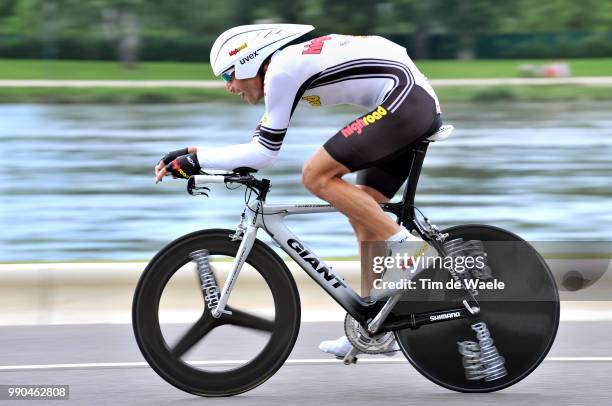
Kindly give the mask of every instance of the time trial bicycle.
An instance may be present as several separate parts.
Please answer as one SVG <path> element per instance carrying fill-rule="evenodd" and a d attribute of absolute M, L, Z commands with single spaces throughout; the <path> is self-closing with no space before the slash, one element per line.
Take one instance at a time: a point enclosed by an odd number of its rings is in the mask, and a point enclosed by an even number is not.
<path fill-rule="evenodd" d="M 414 205 L 416 189 L 426 151 L 430 143 L 448 138 L 453 126 L 443 126 L 436 134 L 411 146 L 410 172 L 401 201 L 381 205 L 385 211 L 397 217 L 397 222 L 435 247 L 441 257 L 458 256 L 485 256 L 487 273 L 474 269 L 460 272 L 452 267 L 433 267 L 422 272 L 418 277 L 447 286 L 448 281 L 462 284 L 460 289 L 409 291 L 395 295 L 384 301 L 372 303 L 361 297 L 284 223 L 285 217 L 336 211 L 328 204 L 266 204 L 271 181 L 257 178 L 251 168 L 239 168 L 229 173 L 194 175 L 188 181 L 189 194 L 208 194 L 207 185 L 215 183 L 244 187 L 256 197 L 247 201 L 237 229 L 210 229 L 193 232 L 168 244 L 149 263 L 139 280 L 133 300 L 133 326 L 136 340 L 144 357 L 157 374 L 179 389 L 199 396 L 231 396 L 251 390 L 269 379 L 283 364 L 291 352 L 298 335 L 301 315 L 299 293 L 294 279 L 286 264 L 272 248 L 256 237 L 262 228 L 280 248 L 347 312 L 343 327 L 354 348 L 343 360 L 348 364 L 355 362 L 357 353 L 380 353 L 386 351 L 394 337 L 408 361 L 424 376 L 438 385 L 460 392 L 492 392 L 511 386 L 529 375 L 543 360 L 554 342 L 559 322 L 559 297 L 554 278 L 544 260 L 532 246 L 513 233 L 493 226 L 473 224 L 455 226 L 441 230 L 424 217 Z M 194 323 L 184 330 L 169 333 L 160 316 L 165 291 L 169 290 L 174 276 L 185 269 L 191 274 L 199 308 Z M 252 342 L 249 337 L 242 343 L 235 341 L 254 332 L 259 333 L 261 347 L 252 358 L 241 360 L 215 360 L 219 350 L 241 351 Z M 468 286 L 466 276 L 484 281 L 493 279 L 503 282 L 507 288 L 487 291 Z M 211 358 L 207 361 L 188 360 L 189 355 L 200 342 Z M 239 291 L 240 279 L 258 277 L 261 283 L 256 293 L 250 288 Z M 215 337 L 215 331 L 226 326 L 241 328 L 239 333 Z M 267 311 L 257 311 L 264 295 L 268 302 Z M 171 300 L 184 299 L 180 293 Z M 221 267 L 228 271 L 222 276 Z"/>

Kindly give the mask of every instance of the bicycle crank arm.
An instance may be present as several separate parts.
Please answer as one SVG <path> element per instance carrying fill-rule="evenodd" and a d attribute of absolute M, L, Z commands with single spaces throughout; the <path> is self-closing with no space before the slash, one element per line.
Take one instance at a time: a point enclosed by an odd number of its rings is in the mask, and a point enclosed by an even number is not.
<path fill-rule="evenodd" d="M 357 360 L 357 355 L 359 354 L 359 350 L 357 348 L 353 347 L 351 349 L 342 359 L 344 365 L 356 364 Z"/>
<path fill-rule="evenodd" d="M 407 328 L 416 329 L 421 326 L 431 324 L 472 317 L 474 315 L 464 307 L 432 312 L 427 312 L 410 314 L 400 319 L 385 322 L 378 328 L 378 333 L 403 329 Z"/>
<path fill-rule="evenodd" d="M 401 298 L 402 294 L 401 293 L 395 295 L 388 299 L 384 306 L 380 311 L 368 325 L 367 329 L 370 334 L 376 334 L 381 326 L 384 322 L 396 304 Z"/>

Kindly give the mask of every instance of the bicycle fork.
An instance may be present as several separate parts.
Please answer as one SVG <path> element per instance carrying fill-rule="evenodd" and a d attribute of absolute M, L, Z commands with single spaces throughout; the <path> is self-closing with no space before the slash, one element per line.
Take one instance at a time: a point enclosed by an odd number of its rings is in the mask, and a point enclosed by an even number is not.
<path fill-rule="evenodd" d="M 211 315 L 215 318 L 219 318 L 223 314 L 228 312 L 225 309 L 230 295 L 241 269 L 253 246 L 256 238 L 258 227 L 250 223 L 242 236 L 242 240 L 232 266 L 231 271 L 225 283 L 217 306 L 211 310 Z"/>

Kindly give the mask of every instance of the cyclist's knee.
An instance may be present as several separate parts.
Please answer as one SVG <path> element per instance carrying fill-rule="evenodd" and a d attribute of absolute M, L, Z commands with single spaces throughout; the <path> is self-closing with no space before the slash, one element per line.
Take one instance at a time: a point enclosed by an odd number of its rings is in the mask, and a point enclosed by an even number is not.
<path fill-rule="evenodd" d="M 340 178 L 350 171 L 347 168 L 332 158 L 324 148 L 320 148 L 317 152 L 304 163 L 302 170 L 302 183 L 312 192 L 316 194 L 323 191 L 331 180 L 335 178 Z"/>
<path fill-rule="evenodd" d="M 332 178 L 337 177 L 336 172 L 328 170 L 323 166 L 319 165 L 317 161 L 311 158 L 303 164 L 301 180 L 305 187 L 313 193 L 317 194 L 323 191 L 326 187 L 328 183 Z"/>
<path fill-rule="evenodd" d="M 320 171 L 318 167 L 311 162 L 311 160 L 309 160 L 303 164 L 301 180 L 304 186 L 313 193 L 316 193 L 321 188 L 321 184 L 325 182 L 324 175 Z"/>

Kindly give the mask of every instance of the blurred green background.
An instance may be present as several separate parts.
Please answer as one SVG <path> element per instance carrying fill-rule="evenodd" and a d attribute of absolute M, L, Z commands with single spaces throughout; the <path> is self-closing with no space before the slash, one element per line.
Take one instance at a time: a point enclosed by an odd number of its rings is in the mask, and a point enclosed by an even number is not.
<path fill-rule="evenodd" d="M 13 58 L 40 58 L 112 60 L 118 55 L 150 61 L 207 61 L 211 44 L 219 33 L 232 26 L 257 22 L 313 23 L 322 32 L 353 34 L 382 34 L 406 46 L 410 54 L 419 59 L 604 57 L 612 55 L 612 2 L 604 0 L 504 0 L 393 0 L 378 2 L 363 0 L 342 1 L 334 0 L 263 0 L 239 1 L 185 0 L 179 1 L 157 0 L 0 0 L 0 55 Z"/>
<path fill-rule="evenodd" d="M 522 66 L 529 65 L 539 67 L 560 60 L 568 66 L 572 76 L 612 76 L 612 2 L 603 0 L 553 0 L 544 2 L 539 0 L 427 0 L 352 1 L 312 0 L 266 0 L 238 1 L 185 0 L 181 1 L 155 0 L 0 0 L 0 80 L 40 79 L 107 80 L 213 80 L 208 61 L 210 47 L 219 33 L 235 25 L 268 22 L 307 23 L 317 28 L 311 36 L 333 33 L 381 35 L 403 45 L 430 79 L 515 77 L 526 74 Z M 25 87 L 0 87 L 0 102 L 188 102 L 227 99 L 222 89 L 168 88 L 144 89 L 91 88 L 69 89 L 59 86 L 55 88 Z M 440 97 L 446 100 L 546 100 L 605 99 L 612 98 L 609 86 L 589 87 L 556 85 L 534 90 L 528 86 L 465 87 L 440 90 Z"/>
<path fill-rule="evenodd" d="M 607 238 L 602 224 L 611 223 L 610 211 L 602 199 L 609 198 L 612 92 L 612 1 L 597 0 L 500 0 L 303 1 L 115 0 L 0 0 L 0 150 L 17 162 L 28 162 L 28 170 L 0 172 L 0 220 L 3 229 L 0 261 L 117 260 L 147 259 L 167 242 L 198 227 L 234 226 L 242 199 L 230 194 L 198 202 L 186 197 L 180 181 L 154 185 L 151 169 L 163 153 L 187 145 L 229 145 L 248 141 L 262 113 L 262 106 L 244 106 L 236 95 L 227 94 L 221 80 L 214 80 L 208 61 L 210 47 L 219 33 L 235 25 L 262 22 L 310 23 L 317 28 L 310 36 L 338 33 L 383 35 L 405 46 L 423 73 L 431 79 L 444 111 L 444 120 L 458 127 L 453 142 L 436 144 L 425 166 L 418 198 L 430 217 L 445 225 L 461 222 L 488 223 L 508 228 L 529 239 Z M 349 107 L 324 109 L 313 123 L 311 108 L 298 109 L 280 159 L 265 175 L 274 179 L 274 198 L 279 202 L 314 199 L 300 184 L 301 162 L 360 111 Z M 355 255 L 354 237 L 346 220 L 338 215 L 335 220 L 303 221 L 297 230 L 323 256 Z M 546 66 L 568 67 L 558 78 L 542 78 L 546 85 L 534 85 L 527 76 L 548 76 Z M 118 80 L 131 87 L 103 87 L 100 80 Z M 83 80 L 78 88 L 65 81 Z M 502 79 L 496 85 L 483 80 Z M 585 77 L 598 77 L 584 85 Z M 19 80 L 45 81 L 27 84 Z M 512 79 L 526 80 L 517 85 Z"/>

